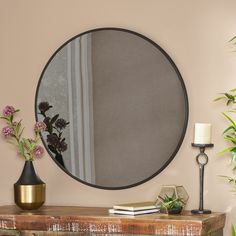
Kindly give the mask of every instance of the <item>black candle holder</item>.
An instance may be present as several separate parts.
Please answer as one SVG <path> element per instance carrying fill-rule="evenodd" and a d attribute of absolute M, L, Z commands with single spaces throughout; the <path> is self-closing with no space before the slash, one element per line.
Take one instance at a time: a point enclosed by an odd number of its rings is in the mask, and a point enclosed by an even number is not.
<path fill-rule="evenodd" d="M 213 144 L 198 144 L 192 143 L 193 148 L 194 147 L 198 147 L 200 149 L 200 153 L 196 156 L 196 161 L 199 166 L 200 187 L 199 204 L 199 209 L 194 210 L 190 211 L 194 214 L 211 214 L 211 210 L 208 210 L 204 209 L 203 192 L 204 194 L 204 168 L 205 166 L 208 162 L 208 157 L 206 153 L 205 152 L 205 148 L 209 147 L 213 147 L 215 145 Z M 203 158 L 200 162 L 200 157 L 204 157 Z"/>

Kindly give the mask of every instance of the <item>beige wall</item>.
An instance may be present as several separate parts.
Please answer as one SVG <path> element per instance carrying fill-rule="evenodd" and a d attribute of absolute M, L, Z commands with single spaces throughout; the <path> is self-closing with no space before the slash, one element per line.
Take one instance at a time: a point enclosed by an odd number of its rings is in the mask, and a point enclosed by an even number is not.
<path fill-rule="evenodd" d="M 227 43 L 228 39 L 236 34 L 236 2 L 232 0 L 135 0 L 118 1 L 108 0 L 92 1 L 86 0 L 43 0 L 39 1 L 25 0 L 0 0 L 0 76 L 1 80 L 0 93 L 0 107 L 11 104 L 22 109 L 22 116 L 26 127 L 25 134 L 30 135 L 32 132 L 30 127 L 34 124 L 34 97 L 37 82 L 43 67 L 54 50 L 66 40 L 79 33 L 92 28 L 110 26 L 126 28 L 142 33 L 158 43 L 169 53 L 178 67 L 185 81 L 189 96 L 190 108 L 190 116 L 188 130 L 182 146 L 175 159 L 159 176 L 140 186 L 126 190 L 114 191 L 108 191 L 92 188 L 81 184 L 72 179 L 60 170 L 48 156 L 35 164 L 39 174 L 47 184 L 47 204 L 64 205 L 109 206 L 115 203 L 122 202 L 151 200 L 155 198 L 162 184 L 183 184 L 191 196 L 187 208 L 191 209 L 198 206 L 198 172 L 194 158 L 197 153 L 191 146 L 194 122 L 211 122 L 213 126 L 213 141 L 215 145 L 214 149 L 209 150 L 210 161 L 206 169 L 205 200 L 206 207 L 216 211 L 226 211 L 228 216 L 227 225 L 227 230 L 232 222 L 236 222 L 236 196 L 230 190 L 229 186 L 218 175 L 231 175 L 231 169 L 228 165 L 227 158 L 218 156 L 217 152 L 226 146 L 220 134 L 227 124 L 219 113 L 224 108 L 219 104 L 211 102 L 217 93 L 235 87 L 236 61 L 236 55 Z M 13 148 L 1 141 L 0 146 L 1 153 L 0 178 L 1 193 L 0 204 L 13 204 L 13 193 L 12 184 L 18 179 L 23 163 L 17 157 Z M 226 230 L 225 235 L 230 235 Z"/>

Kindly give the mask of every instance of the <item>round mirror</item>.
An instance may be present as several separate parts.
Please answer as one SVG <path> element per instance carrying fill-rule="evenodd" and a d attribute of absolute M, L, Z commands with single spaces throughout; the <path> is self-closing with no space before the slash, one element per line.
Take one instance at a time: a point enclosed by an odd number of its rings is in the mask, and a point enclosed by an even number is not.
<path fill-rule="evenodd" d="M 107 189 L 120 189 L 135 186 L 148 180 L 161 172 L 175 156 L 183 140 L 186 129 L 188 117 L 188 101 L 185 86 L 177 67 L 163 49 L 151 40 L 135 32 L 116 28 L 101 28 L 82 33 L 63 44 L 52 56 L 42 72 L 38 85 L 35 100 L 36 120 L 46 122 L 47 128 L 42 134 L 43 143 L 53 160 L 67 173 L 74 178 L 91 186 Z"/>

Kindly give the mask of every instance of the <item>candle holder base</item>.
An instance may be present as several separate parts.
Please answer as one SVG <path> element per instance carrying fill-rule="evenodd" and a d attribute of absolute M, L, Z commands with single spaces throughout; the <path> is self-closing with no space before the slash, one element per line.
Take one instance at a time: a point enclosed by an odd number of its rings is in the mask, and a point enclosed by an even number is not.
<path fill-rule="evenodd" d="M 194 147 L 198 147 L 200 149 L 200 153 L 196 156 L 196 161 L 199 167 L 200 186 L 199 199 L 199 208 L 190 212 L 193 214 L 211 214 L 211 210 L 206 210 L 205 211 L 203 202 L 204 190 L 204 169 L 208 162 L 208 157 L 206 153 L 205 152 L 205 148 L 215 146 L 212 144 L 200 144 L 192 143 L 193 148 Z"/>
<path fill-rule="evenodd" d="M 191 210 L 191 213 L 194 214 L 211 214 L 212 213 L 211 210 L 205 210 L 207 209 L 202 210 L 196 209 L 195 210 Z"/>
<path fill-rule="evenodd" d="M 204 148 L 208 147 L 212 147 L 215 145 L 213 144 L 202 144 L 192 143 L 192 146 L 195 147 Z"/>

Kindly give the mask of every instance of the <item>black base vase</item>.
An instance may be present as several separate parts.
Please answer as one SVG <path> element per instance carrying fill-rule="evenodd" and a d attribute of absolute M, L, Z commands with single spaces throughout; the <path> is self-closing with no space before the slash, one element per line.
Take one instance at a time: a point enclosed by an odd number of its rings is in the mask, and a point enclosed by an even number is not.
<path fill-rule="evenodd" d="M 25 164 L 22 172 L 20 177 L 16 183 L 14 185 L 14 199 L 17 206 L 24 210 L 33 210 L 37 209 L 42 206 L 45 201 L 45 192 L 46 186 L 44 182 L 39 178 L 35 172 L 34 167 L 32 161 L 25 161 Z"/>

